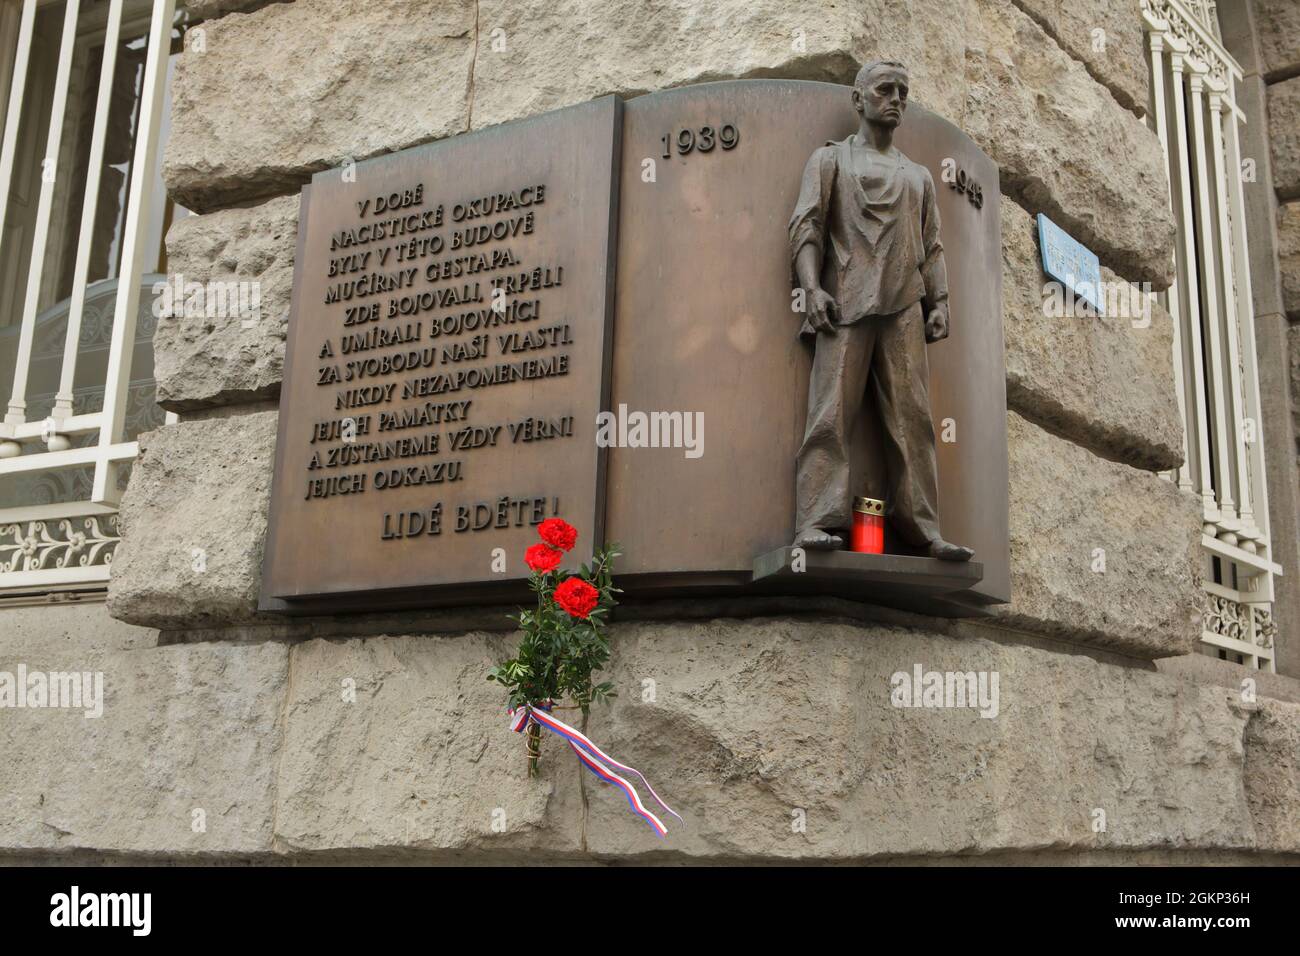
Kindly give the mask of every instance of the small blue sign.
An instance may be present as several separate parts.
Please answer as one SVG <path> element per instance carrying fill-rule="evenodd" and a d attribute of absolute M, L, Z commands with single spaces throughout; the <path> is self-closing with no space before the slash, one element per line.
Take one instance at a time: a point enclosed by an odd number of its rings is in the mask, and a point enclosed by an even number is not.
<path fill-rule="evenodd" d="M 1100 266 L 1098 256 L 1073 238 L 1040 212 L 1037 217 L 1038 230 L 1044 273 L 1060 282 L 1078 297 L 1093 306 L 1099 315 L 1105 315 L 1101 282 Z"/>

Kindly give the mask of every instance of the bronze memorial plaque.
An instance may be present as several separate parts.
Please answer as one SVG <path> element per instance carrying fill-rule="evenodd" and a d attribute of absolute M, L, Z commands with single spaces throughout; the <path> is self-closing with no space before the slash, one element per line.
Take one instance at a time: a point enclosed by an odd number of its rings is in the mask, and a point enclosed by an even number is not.
<path fill-rule="evenodd" d="M 1009 600 L 1008 495 L 998 167 L 955 125 L 912 104 L 905 66 L 881 60 L 864 67 L 855 86 L 776 80 L 713 82 L 620 101 L 612 97 L 318 174 L 304 192 L 261 607 L 292 612 L 515 600 L 528 573 L 522 557 L 541 519 L 560 515 L 581 533 L 571 569 L 602 541 L 620 544 L 619 581 L 631 597 L 689 593 L 825 593 L 953 616 Z M 885 553 L 850 546 L 872 519 Z"/>
<path fill-rule="evenodd" d="M 638 413 L 701 413 L 703 432 L 696 455 L 677 447 L 617 447 L 610 453 L 607 531 L 627 552 L 619 567 L 629 586 L 733 585 L 749 579 L 755 556 L 792 544 L 796 537 L 796 459 L 805 434 L 813 350 L 799 332 L 806 315 L 792 310 L 791 222 L 810 155 L 829 143 L 841 143 L 860 126 L 849 87 L 822 83 L 762 80 L 701 84 L 629 100 L 625 110 L 612 406 L 624 419 Z M 914 104 L 907 106 L 893 144 L 933 177 L 946 263 L 950 328 L 948 337 L 925 347 L 938 468 L 938 523 L 946 539 L 973 548 L 984 575 L 962 598 L 972 605 L 1006 600 L 1010 597 L 1005 383 L 1001 299 L 1000 193 L 997 166 L 959 128 Z M 882 452 L 871 415 L 856 417 L 849 494 L 885 498 L 889 490 L 868 478 Z M 653 182 L 641 174 L 647 157 L 656 160 Z"/>
<path fill-rule="evenodd" d="M 541 519 L 560 514 L 580 531 L 579 560 L 603 537 L 604 466 L 595 439 L 596 417 L 607 397 L 621 100 L 609 98 L 317 174 L 304 191 L 262 593 L 263 608 L 297 610 L 331 597 L 337 606 L 374 606 L 375 591 L 406 600 L 451 584 L 462 599 L 527 579 L 522 555 Z"/>

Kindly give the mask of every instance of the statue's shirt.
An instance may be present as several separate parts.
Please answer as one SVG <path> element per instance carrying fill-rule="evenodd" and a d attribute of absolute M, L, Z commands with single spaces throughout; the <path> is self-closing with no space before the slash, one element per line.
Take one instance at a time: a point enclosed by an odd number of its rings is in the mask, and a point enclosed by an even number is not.
<path fill-rule="evenodd" d="M 793 265 L 804 245 L 817 247 L 824 289 L 834 297 L 839 308 L 838 323 L 848 325 L 871 315 L 892 315 L 924 299 L 927 310 L 945 301 L 948 295 L 934 185 L 930 172 L 894 148 L 883 154 L 861 143 L 855 135 L 839 143 L 829 143 L 815 151 L 805 167 L 798 201 L 789 225 Z M 800 334 L 815 333 L 806 320 Z"/>

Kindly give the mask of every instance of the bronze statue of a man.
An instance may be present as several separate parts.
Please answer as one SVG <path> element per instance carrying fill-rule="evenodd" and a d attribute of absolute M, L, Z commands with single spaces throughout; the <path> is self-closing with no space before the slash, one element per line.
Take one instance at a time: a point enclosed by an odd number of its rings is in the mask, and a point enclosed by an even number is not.
<path fill-rule="evenodd" d="M 861 68 L 851 96 L 860 120 L 858 133 L 817 149 L 808 161 L 789 229 L 794 272 L 804 294 L 805 320 L 800 334 L 815 340 L 805 436 L 797 458 L 797 513 L 795 546 L 816 549 L 844 548 L 843 532 L 851 526 L 850 439 L 858 414 L 869 401 L 879 418 L 886 498 L 893 530 L 906 543 L 940 560 L 969 561 L 974 551 L 941 539 L 937 519 L 937 472 L 925 345 L 948 336 L 948 292 L 934 184 L 928 169 L 909 160 L 893 144 L 894 132 L 903 118 L 909 90 L 907 68 L 893 61 L 875 61 Z"/>

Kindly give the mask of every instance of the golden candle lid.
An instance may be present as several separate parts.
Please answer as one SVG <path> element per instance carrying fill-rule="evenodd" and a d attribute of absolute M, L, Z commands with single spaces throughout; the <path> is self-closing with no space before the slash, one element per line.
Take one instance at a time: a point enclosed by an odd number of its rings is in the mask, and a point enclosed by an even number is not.
<path fill-rule="evenodd" d="M 860 496 L 854 497 L 854 511 L 861 513 L 880 515 L 884 515 L 885 502 L 881 500 Z"/>

